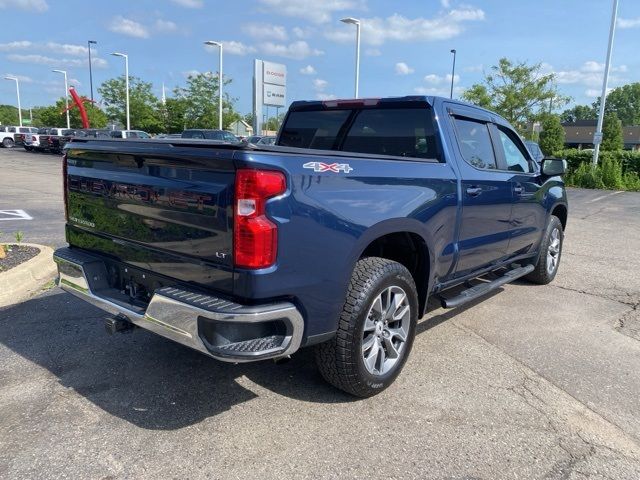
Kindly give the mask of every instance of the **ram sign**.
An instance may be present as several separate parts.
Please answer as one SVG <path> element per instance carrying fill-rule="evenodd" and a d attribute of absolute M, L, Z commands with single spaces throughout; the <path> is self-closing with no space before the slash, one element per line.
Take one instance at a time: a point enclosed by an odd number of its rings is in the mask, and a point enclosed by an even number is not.
<path fill-rule="evenodd" d="M 263 95 L 263 104 L 267 106 L 281 107 L 285 107 L 286 87 L 277 85 L 264 84 Z"/>
<path fill-rule="evenodd" d="M 254 62 L 254 79 L 253 83 L 254 89 L 253 94 L 254 132 L 261 132 L 262 128 L 262 112 L 263 106 L 268 106 L 280 108 L 286 106 L 286 90 L 287 70 L 286 65 L 269 62 L 255 59 Z"/>

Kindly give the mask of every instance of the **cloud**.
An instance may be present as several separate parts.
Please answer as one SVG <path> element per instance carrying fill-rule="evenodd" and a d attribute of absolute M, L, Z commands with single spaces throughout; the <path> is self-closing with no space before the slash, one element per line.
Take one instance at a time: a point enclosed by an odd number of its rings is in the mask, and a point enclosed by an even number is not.
<path fill-rule="evenodd" d="M 301 60 L 311 56 L 315 56 L 324 55 L 323 51 L 311 48 L 306 41 L 299 40 L 287 45 L 283 44 L 276 44 L 271 42 L 267 42 L 261 45 L 260 48 L 263 53 L 267 55 L 278 56 L 292 59 Z"/>
<path fill-rule="evenodd" d="M 317 93 L 316 96 L 317 99 L 320 100 L 324 101 L 329 100 L 333 100 L 337 99 L 337 96 L 334 94 L 321 93 Z"/>
<path fill-rule="evenodd" d="M 361 19 L 362 29 L 362 41 L 367 44 L 377 46 L 389 41 L 411 42 L 441 40 L 449 39 L 460 35 L 464 30 L 464 23 L 474 21 L 482 21 L 486 17 L 483 10 L 469 6 L 462 7 L 441 13 L 431 19 L 421 18 L 409 19 L 399 14 L 395 14 L 384 19 L 378 17 Z M 351 29 L 343 28 L 338 28 L 327 31 L 325 35 L 328 39 L 338 42 L 353 42 L 353 33 Z"/>
<path fill-rule="evenodd" d="M 314 23 L 320 24 L 330 22 L 334 12 L 349 10 L 361 10 L 365 8 L 364 0 L 258 0 L 264 5 L 271 7 L 268 12 L 286 16 L 302 18 Z"/>
<path fill-rule="evenodd" d="M 382 54 L 382 53 L 379 49 L 375 48 L 370 48 L 365 50 L 365 55 L 374 57 L 381 56 Z"/>
<path fill-rule="evenodd" d="M 242 27 L 242 30 L 249 35 L 255 38 L 264 39 L 271 39 L 283 41 L 287 40 L 288 36 L 285 27 L 281 26 L 264 23 L 250 23 Z"/>
<path fill-rule="evenodd" d="M 170 33 L 174 32 L 178 30 L 177 24 L 172 21 L 160 19 L 157 19 L 154 25 L 154 29 L 159 32 L 164 33 Z"/>
<path fill-rule="evenodd" d="M 305 28 L 297 27 L 298 26 L 294 27 L 293 27 L 292 31 L 294 35 L 298 38 L 303 39 L 307 38 L 312 35 L 313 29 L 309 27 Z"/>
<path fill-rule="evenodd" d="M 62 44 L 54 42 L 48 42 L 44 43 L 27 41 L 12 41 L 14 42 L 0 43 L 0 51 L 14 52 L 17 50 L 45 51 L 49 52 L 75 56 L 84 56 L 88 54 L 88 49 L 85 45 L 67 44 Z"/>
<path fill-rule="evenodd" d="M 450 84 L 452 76 L 448 74 L 444 76 L 440 76 L 435 74 L 429 74 L 424 77 L 425 82 L 431 85 Z M 459 83 L 460 79 L 460 75 L 455 75 L 454 80 L 454 84 Z"/>
<path fill-rule="evenodd" d="M 11 54 L 6 57 L 10 61 L 21 63 L 45 65 L 56 68 L 63 67 L 84 67 L 88 66 L 88 59 L 76 59 L 62 58 L 60 59 L 38 54 Z M 92 57 L 92 66 L 99 68 L 104 68 L 108 65 L 106 60 L 98 57 Z"/>
<path fill-rule="evenodd" d="M 49 7 L 46 0 L 0 0 L 0 9 L 18 9 L 26 11 L 30 13 L 43 13 L 47 11 Z"/>
<path fill-rule="evenodd" d="M 423 95 L 449 97 L 451 92 L 450 91 L 450 87 L 443 86 L 441 87 L 426 87 L 420 86 L 413 89 L 416 94 Z M 461 87 L 454 87 L 453 92 L 454 97 L 458 97 L 465 89 Z"/>
<path fill-rule="evenodd" d="M 621 17 L 617 19 L 617 24 L 619 28 L 623 29 L 636 28 L 640 27 L 640 17 L 639 17 L 632 19 L 626 19 Z"/>
<path fill-rule="evenodd" d="M 19 75 L 12 73 L 7 73 L 2 77 L 11 77 L 18 78 L 18 80 L 22 83 L 33 83 L 34 81 L 32 78 L 24 75 Z"/>
<path fill-rule="evenodd" d="M 600 89 L 589 89 L 585 90 L 585 96 L 589 97 L 594 98 L 600 97 L 602 90 Z M 607 88 L 607 95 L 614 89 L 612 88 Z"/>
<path fill-rule="evenodd" d="M 480 72 L 484 70 L 484 65 L 482 64 L 478 64 L 480 65 L 476 65 L 465 67 L 464 70 L 466 72 Z"/>
<path fill-rule="evenodd" d="M 314 67 L 310 65 L 307 65 L 299 70 L 299 72 L 303 75 L 314 75 L 317 73 Z"/>
<path fill-rule="evenodd" d="M 408 74 L 414 73 L 415 70 L 407 65 L 405 62 L 399 62 L 395 64 L 395 71 L 397 75 L 410 75 Z"/>
<path fill-rule="evenodd" d="M 203 0 L 170 0 L 175 4 L 184 7 L 194 9 L 201 8 L 205 5 L 204 4 Z"/>
<path fill-rule="evenodd" d="M 113 18 L 108 27 L 110 31 L 132 37 L 137 38 L 149 38 L 149 30 L 142 24 L 119 15 Z"/>
<path fill-rule="evenodd" d="M 237 55 L 243 56 L 251 53 L 255 53 L 256 51 L 255 47 L 250 46 L 237 41 L 222 41 L 224 53 L 226 54 Z M 218 47 L 214 46 L 204 45 L 206 50 L 212 53 L 218 53 Z"/>
<path fill-rule="evenodd" d="M 581 84 L 590 87 L 599 87 L 602 83 L 605 64 L 594 61 L 587 61 L 577 68 L 565 70 L 556 70 L 552 65 L 545 63 L 542 64 L 542 73 L 549 74 L 554 74 L 558 84 Z M 610 82 L 616 84 L 622 83 L 626 80 L 617 74 L 628 72 L 628 67 L 625 65 L 612 66 L 609 79 Z"/>
<path fill-rule="evenodd" d="M 321 79 L 317 78 L 313 80 L 313 87 L 315 90 L 320 92 L 325 90 L 328 85 L 328 81 Z"/>

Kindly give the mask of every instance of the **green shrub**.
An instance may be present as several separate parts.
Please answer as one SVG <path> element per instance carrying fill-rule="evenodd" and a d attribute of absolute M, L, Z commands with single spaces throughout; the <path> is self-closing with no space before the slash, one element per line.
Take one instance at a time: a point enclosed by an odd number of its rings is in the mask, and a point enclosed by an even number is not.
<path fill-rule="evenodd" d="M 596 167 L 593 167 L 590 162 L 584 162 L 579 164 L 577 168 L 571 170 L 565 178 L 567 185 L 583 188 L 623 190 L 640 191 L 640 177 L 636 172 L 630 171 L 625 172 L 622 161 L 614 159 L 609 156 L 604 156 Z"/>

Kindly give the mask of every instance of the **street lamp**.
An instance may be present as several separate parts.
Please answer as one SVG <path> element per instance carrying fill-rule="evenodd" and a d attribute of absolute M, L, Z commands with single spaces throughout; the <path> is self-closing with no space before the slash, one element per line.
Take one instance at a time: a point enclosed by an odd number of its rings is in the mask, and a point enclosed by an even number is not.
<path fill-rule="evenodd" d="M 451 49 L 450 51 L 453 55 L 453 63 L 452 70 L 451 83 L 450 94 L 450 98 L 453 98 L 453 93 L 454 83 L 455 73 L 456 53 L 457 53 L 456 49 Z"/>
<path fill-rule="evenodd" d="M 91 45 L 93 44 L 97 44 L 97 42 L 92 40 L 88 40 L 88 45 L 89 63 L 90 83 L 91 101 L 93 102 L 94 98 L 93 97 L 93 90 L 92 75 L 92 71 L 91 50 Z"/>
<path fill-rule="evenodd" d="M 63 70 L 54 69 L 53 72 L 60 73 L 64 75 L 65 93 L 65 101 L 66 113 L 67 129 L 70 129 L 70 119 L 69 108 L 68 93 L 68 89 L 67 72 Z"/>
<path fill-rule="evenodd" d="M 218 76 L 219 82 L 219 125 L 218 127 L 221 131 L 223 127 L 222 118 L 222 100 L 223 96 L 222 92 L 223 88 L 223 75 L 222 71 L 223 67 L 223 46 L 221 42 L 209 41 L 205 41 L 204 44 L 206 45 L 219 47 L 219 72 Z"/>
<path fill-rule="evenodd" d="M 125 60 L 125 78 L 126 100 L 126 129 L 130 131 L 130 117 L 129 94 L 129 68 L 128 55 L 123 53 L 115 52 L 110 55 L 119 57 L 123 57 Z"/>
<path fill-rule="evenodd" d="M 11 80 L 16 82 L 17 102 L 18 108 L 19 122 L 19 126 L 22 127 L 23 126 L 22 119 L 21 107 L 20 96 L 19 84 L 19 80 L 17 77 L 9 76 L 5 76 L 7 77 L 3 77 L 7 80 Z"/>
<path fill-rule="evenodd" d="M 361 24 L 360 20 L 350 17 L 339 20 L 344 23 L 356 25 L 356 49 L 355 72 L 355 98 L 358 98 L 359 75 L 360 53 L 360 32 Z"/>

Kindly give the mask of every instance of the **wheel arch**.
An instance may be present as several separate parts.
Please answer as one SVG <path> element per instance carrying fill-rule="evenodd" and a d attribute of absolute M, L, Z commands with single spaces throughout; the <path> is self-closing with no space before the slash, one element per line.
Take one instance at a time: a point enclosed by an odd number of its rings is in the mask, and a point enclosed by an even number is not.
<path fill-rule="evenodd" d="M 419 308 L 420 318 L 424 312 L 432 284 L 433 264 L 434 260 L 429 238 L 421 228 L 422 224 L 416 221 L 415 224 L 402 219 L 402 221 L 388 221 L 374 226 L 367 230 L 360 238 L 353 256 L 353 264 L 363 257 L 374 256 L 396 261 L 406 267 L 413 277 L 418 293 Z"/>

